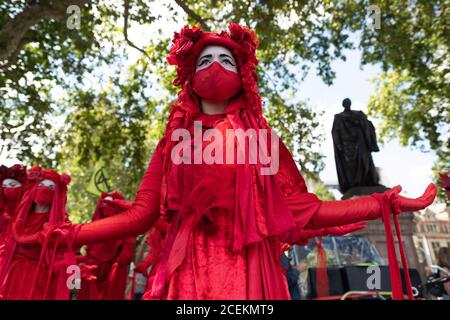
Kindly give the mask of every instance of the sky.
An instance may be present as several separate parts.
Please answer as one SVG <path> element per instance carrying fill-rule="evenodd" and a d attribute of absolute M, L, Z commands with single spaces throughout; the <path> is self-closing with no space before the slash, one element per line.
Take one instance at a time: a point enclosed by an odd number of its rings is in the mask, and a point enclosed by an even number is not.
<path fill-rule="evenodd" d="M 334 114 L 344 111 L 341 105 L 342 100 L 347 97 L 352 100 L 352 109 L 366 112 L 369 99 L 374 90 L 374 84 L 369 81 L 382 71 L 376 66 L 370 66 L 360 67 L 361 52 L 357 50 L 346 51 L 347 60 L 334 62 L 332 66 L 336 73 L 336 78 L 331 86 L 327 86 L 312 70 L 298 89 L 296 99 L 307 100 L 309 106 L 316 110 L 324 112 L 321 120 L 323 124 L 325 140 L 321 145 L 320 150 L 325 157 L 325 169 L 320 173 L 320 177 L 326 184 L 337 185 L 337 180 L 331 131 Z M 381 151 L 372 154 L 376 166 L 380 168 L 382 183 L 389 187 L 399 184 L 403 187 L 403 194 L 413 197 L 420 196 L 431 180 L 433 163 L 436 157 L 433 153 L 423 153 L 419 150 L 401 146 L 398 141 L 394 140 L 384 145 L 379 144 Z M 155 35 L 156 29 L 150 29 L 146 26 L 132 26 L 129 31 L 129 38 L 139 46 L 144 46 L 149 35 Z M 169 20 L 164 25 L 162 37 L 171 37 L 174 31 L 178 31 L 184 24 L 185 20 L 175 21 Z M 170 12 L 158 2 L 153 2 L 152 12 L 161 14 L 163 16 L 169 16 Z M 18 161 L 4 152 L 0 156 L 0 164 L 11 165 Z M 140 55 L 134 48 L 129 48 L 131 54 L 130 63 Z M 369 118 L 376 126 L 377 119 Z M 338 191 L 334 191 L 338 197 Z M 123 24 L 119 20 L 118 24 Z"/>

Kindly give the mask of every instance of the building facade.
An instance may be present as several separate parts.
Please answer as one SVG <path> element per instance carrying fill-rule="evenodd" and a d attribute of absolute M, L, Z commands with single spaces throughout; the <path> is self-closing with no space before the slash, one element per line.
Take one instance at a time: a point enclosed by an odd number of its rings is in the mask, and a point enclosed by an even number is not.
<path fill-rule="evenodd" d="M 432 208 L 428 208 L 415 215 L 416 229 L 414 236 L 414 239 L 420 264 L 423 265 L 437 264 L 437 253 L 441 247 L 450 247 L 450 222 L 449 218 L 450 209 L 443 204 L 435 206 Z"/>

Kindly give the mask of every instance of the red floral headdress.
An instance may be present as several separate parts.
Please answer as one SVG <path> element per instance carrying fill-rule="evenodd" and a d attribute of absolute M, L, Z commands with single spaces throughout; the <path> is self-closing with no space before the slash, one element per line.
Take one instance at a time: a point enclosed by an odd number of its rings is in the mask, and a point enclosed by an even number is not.
<path fill-rule="evenodd" d="M 448 173 L 439 173 L 440 179 L 440 186 L 444 189 L 446 193 L 450 200 L 450 172 L 446 172 Z"/>
<path fill-rule="evenodd" d="M 181 86 L 182 90 L 179 94 L 179 102 L 184 100 L 184 94 L 192 94 L 190 87 L 190 82 L 195 72 L 195 66 L 196 60 L 202 49 L 208 45 L 218 45 L 226 47 L 231 50 L 237 62 L 245 94 L 250 105 L 255 108 L 260 108 L 261 104 L 258 93 L 256 69 L 258 62 L 256 55 L 256 50 L 259 43 L 256 34 L 248 28 L 235 23 L 230 22 L 228 28 L 228 32 L 222 31 L 218 33 L 212 32 L 203 32 L 200 26 L 192 26 L 187 25 L 183 27 L 180 33 L 175 33 L 173 40 L 173 45 L 167 58 L 168 63 L 176 66 L 177 76 L 173 83 L 176 86 Z M 253 110 L 258 112 L 260 110 Z"/>
<path fill-rule="evenodd" d="M 2 180 L 9 179 L 14 179 L 18 181 L 22 184 L 26 183 L 27 176 L 26 171 L 26 167 L 17 163 L 9 168 L 3 165 L 0 166 L 0 183 L 4 181 Z"/>
<path fill-rule="evenodd" d="M 214 32 L 203 32 L 200 26 L 184 26 L 179 33 L 174 33 L 173 45 L 167 58 L 168 63 L 176 66 L 177 76 L 173 82 L 174 86 L 181 86 L 177 101 L 171 105 L 171 112 L 166 126 L 165 141 L 169 142 L 173 131 L 180 128 L 188 128 L 193 122 L 193 118 L 200 114 L 199 100 L 191 87 L 191 81 L 195 73 L 196 60 L 204 47 L 211 45 L 218 45 L 226 47 L 231 50 L 236 60 L 242 84 L 243 97 L 245 101 L 247 112 L 261 127 L 269 128 L 262 114 L 262 103 L 258 91 L 256 69 L 258 62 L 256 55 L 256 50 L 259 44 L 256 34 L 248 28 L 235 23 L 229 22 L 228 31 Z M 163 152 L 165 172 L 167 173 L 168 162 L 173 144 L 167 142 Z"/>

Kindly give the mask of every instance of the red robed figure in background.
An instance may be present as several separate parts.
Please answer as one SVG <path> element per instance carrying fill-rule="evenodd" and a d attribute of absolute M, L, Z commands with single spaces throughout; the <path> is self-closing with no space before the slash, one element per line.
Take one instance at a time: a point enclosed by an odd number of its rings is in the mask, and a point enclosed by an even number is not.
<path fill-rule="evenodd" d="M 67 223 L 67 214 L 65 209 L 67 197 L 67 186 L 71 178 L 65 174 L 59 174 L 52 170 L 47 170 L 36 166 L 27 171 L 27 180 L 22 198 L 16 209 L 16 217 L 12 226 L 12 236 L 8 241 L 5 252 L 0 264 L 0 298 L 10 300 L 21 299 L 68 299 L 70 292 L 66 282 L 67 278 L 66 267 L 76 263 L 74 254 L 70 249 L 70 235 L 66 236 L 64 246 L 60 251 L 58 233 L 52 233 L 53 229 Z"/>
<path fill-rule="evenodd" d="M 82 281 L 80 290 L 77 296 L 77 300 L 122 300 L 124 297 L 128 274 L 128 265 L 132 261 L 134 253 L 135 240 L 134 236 L 126 239 L 93 244 L 89 245 L 87 249 L 87 255 L 78 260 L 87 265 L 96 266 L 94 273 L 95 277 L 88 281 Z M 108 200 L 124 200 L 123 195 L 117 192 L 103 192 L 97 201 L 97 205 L 92 220 L 95 221 L 115 215 L 126 210 L 130 205 L 123 201 L 120 202 L 116 201 L 112 204 L 107 203 Z"/>
<path fill-rule="evenodd" d="M 11 231 L 12 223 L 15 218 L 15 210 L 23 194 L 24 187 L 26 180 L 26 167 L 18 164 L 17 164 L 9 168 L 3 165 L 0 166 L 0 262 L 2 258 L 2 253 L 5 249 L 5 245 L 8 237 L 12 235 Z"/>

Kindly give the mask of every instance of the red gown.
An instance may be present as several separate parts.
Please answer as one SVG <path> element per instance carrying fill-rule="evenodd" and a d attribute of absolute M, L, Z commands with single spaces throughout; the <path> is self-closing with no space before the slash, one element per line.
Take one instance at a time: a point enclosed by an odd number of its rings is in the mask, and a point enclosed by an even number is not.
<path fill-rule="evenodd" d="M 77 300 L 123 300 L 128 276 L 128 265 L 132 260 L 134 252 L 135 238 L 124 239 L 126 240 L 113 241 L 106 243 L 93 244 L 89 246 L 85 264 L 90 265 L 97 265 L 95 273 L 96 279 L 89 281 L 82 281 L 81 288 L 77 296 Z"/>
<path fill-rule="evenodd" d="M 175 175 L 176 179 L 170 179 L 168 198 L 169 208 L 160 205 L 163 176 L 163 142 L 157 146 L 143 178 L 135 199 L 130 209 L 121 214 L 78 227 L 73 245 L 79 245 L 131 237 L 145 232 L 161 217 L 161 213 L 174 212 L 165 240 L 165 245 L 157 266 L 152 269 L 143 299 L 181 299 L 222 299 L 226 298 L 241 299 L 289 299 L 286 283 L 286 279 L 280 266 L 281 242 L 295 243 L 301 239 L 301 230 L 309 228 L 318 228 L 340 226 L 378 218 L 380 214 L 380 202 L 372 197 L 332 202 L 322 202 L 314 194 L 308 193 L 305 183 L 289 151 L 281 144 L 279 153 L 280 165 L 279 170 L 275 177 L 294 224 L 291 229 L 273 236 L 266 236 L 262 240 L 248 243 L 241 252 L 232 251 L 230 246 L 236 235 L 235 230 L 231 231 L 234 223 L 233 219 L 234 167 L 229 165 L 174 165 L 170 174 Z M 229 127 L 228 118 L 218 115 L 202 117 L 210 122 L 211 127 Z M 265 225 L 264 217 L 255 216 L 256 223 Z M 430 187 L 430 202 L 434 196 L 433 191 Z M 262 205 L 258 202 L 254 202 L 255 208 Z"/>
<path fill-rule="evenodd" d="M 274 237 L 247 245 L 244 250 L 237 252 L 232 251 L 236 170 L 236 164 L 195 165 L 191 164 L 182 164 L 174 167 L 171 173 L 177 177 L 169 180 L 177 183 L 169 186 L 169 208 L 187 212 L 182 220 L 169 256 L 177 256 L 177 252 L 184 251 L 180 256 L 179 266 L 171 271 L 177 263 L 169 263 L 168 291 L 160 298 L 167 299 L 290 299 L 285 275 L 280 263 L 281 248 L 279 239 Z M 283 169 L 278 173 L 277 178 L 287 202 L 297 215 L 295 221 L 299 228 L 304 227 L 321 203 L 314 195 L 306 193 L 306 188 L 297 168 L 290 163 L 290 155 L 283 153 L 285 158 L 282 162 Z M 232 127 L 227 118 L 222 115 L 203 115 L 203 128 L 208 129 L 208 123 L 223 132 Z M 162 170 L 157 149 L 150 166 L 151 170 Z M 152 281 L 155 277 L 150 277 L 148 288 L 143 299 L 152 299 Z M 295 169 L 297 173 L 288 171 Z M 209 142 L 204 142 L 204 148 Z M 158 183 L 154 179 L 151 183 Z"/>
<path fill-rule="evenodd" d="M 22 245 L 17 243 L 14 252 L 11 262 L 8 267 L 4 281 L 4 285 L 0 293 L 2 299 L 11 300 L 19 300 L 30 299 L 31 295 L 32 286 L 36 273 L 42 246 L 39 244 Z M 30 235 L 38 233 L 43 230 L 43 225 L 48 221 L 49 213 L 33 213 L 29 215 L 24 231 L 24 235 Z M 52 274 L 52 278 L 46 298 L 51 299 L 55 295 L 56 287 L 56 274 Z M 42 288 L 46 286 L 47 277 L 42 276 L 37 278 L 37 287 Z M 44 292 L 37 290 L 33 296 L 34 299 L 42 299 Z"/>

